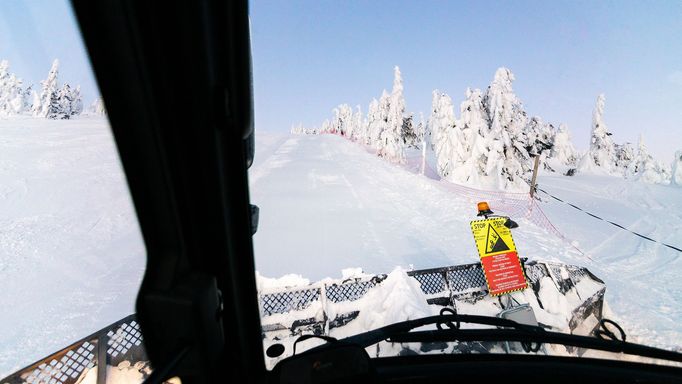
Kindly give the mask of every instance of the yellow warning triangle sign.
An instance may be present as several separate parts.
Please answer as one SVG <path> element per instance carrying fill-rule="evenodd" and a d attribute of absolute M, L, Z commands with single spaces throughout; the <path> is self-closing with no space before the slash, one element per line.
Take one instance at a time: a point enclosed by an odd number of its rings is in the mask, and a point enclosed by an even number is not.
<path fill-rule="evenodd" d="M 500 218 L 499 217 L 482 220 L 471 221 L 471 226 L 472 232 L 480 257 L 484 257 L 503 253 L 516 251 L 515 245 L 509 228 L 504 226 L 505 218 Z"/>
<path fill-rule="evenodd" d="M 492 253 L 511 250 L 510 249 L 492 225 L 488 224 L 488 230 L 486 242 L 486 253 Z"/>

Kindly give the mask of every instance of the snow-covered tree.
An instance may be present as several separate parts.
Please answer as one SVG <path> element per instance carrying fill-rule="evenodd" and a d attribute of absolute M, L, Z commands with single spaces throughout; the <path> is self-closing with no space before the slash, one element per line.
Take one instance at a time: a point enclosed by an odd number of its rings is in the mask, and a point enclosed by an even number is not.
<path fill-rule="evenodd" d="M 413 118 L 415 117 L 411 114 L 403 119 L 403 124 L 401 130 L 401 135 L 404 145 L 408 147 L 418 148 L 420 141 L 418 137 L 417 131 L 417 127 L 414 126 Z"/>
<path fill-rule="evenodd" d="M 485 107 L 483 104 L 483 96 L 480 89 L 475 89 L 467 88 L 465 95 L 466 99 L 460 104 L 460 115 L 459 126 L 462 132 L 462 151 L 461 156 L 465 163 L 455 169 L 452 178 L 457 181 L 465 183 L 469 182 L 478 183 L 479 175 L 486 175 L 486 166 L 488 159 L 488 150 L 484 136 L 489 133 L 488 118 Z"/>
<path fill-rule="evenodd" d="M 22 83 L 21 79 L 17 78 L 15 74 L 9 72 L 9 62 L 3 59 L 0 63 L 0 116 L 9 116 L 18 114 L 23 111 L 25 102 L 24 99 L 24 92 L 22 88 Z"/>
<path fill-rule="evenodd" d="M 56 95 L 56 99 L 57 105 L 55 108 L 51 108 L 47 116 L 48 118 L 55 119 L 69 119 L 72 114 L 73 94 L 72 90 L 68 84 L 64 84 Z"/>
<path fill-rule="evenodd" d="M 417 137 L 417 139 L 418 143 L 427 142 L 427 136 L 430 134 L 427 130 L 427 126 L 425 122 L 423 113 L 421 111 L 420 113 L 420 118 L 415 130 Z M 421 145 L 420 143 L 420 147 L 421 149 Z"/>
<path fill-rule="evenodd" d="M 46 79 L 41 82 L 41 90 L 39 94 L 39 98 L 33 106 L 33 112 L 34 116 L 44 117 L 57 116 L 61 116 L 61 111 L 59 111 L 59 95 L 58 78 L 59 60 L 55 59 Z"/>
<path fill-rule="evenodd" d="M 629 167 L 635 156 L 635 152 L 634 149 L 630 143 L 626 143 L 622 144 L 614 144 L 615 152 L 615 169 L 618 173 L 624 176 L 628 175 L 627 174 L 627 170 Z"/>
<path fill-rule="evenodd" d="M 352 118 L 353 126 L 353 130 L 354 134 L 352 139 L 361 143 L 365 142 L 367 134 L 367 130 L 364 121 L 364 117 L 362 113 L 361 106 L 357 104 L 356 110 L 353 114 Z"/>
<path fill-rule="evenodd" d="M 508 68 L 499 68 L 483 99 L 483 103 L 487 110 L 490 130 L 484 137 L 487 154 L 487 161 L 485 169 L 485 176 L 497 176 L 496 187 L 502 189 L 518 189 L 525 185 L 524 178 L 528 170 L 532 169 L 529 160 L 530 156 L 525 148 L 528 144 L 523 138 L 525 128 L 527 124 L 527 118 L 521 102 L 516 96 L 512 88 L 512 83 L 515 79 L 513 74 Z"/>
<path fill-rule="evenodd" d="M 461 130 L 457 125 L 452 100 L 447 94 L 434 90 L 432 96 L 432 113 L 429 119 L 429 128 L 433 133 L 433 148 L 436 156 L 437 164 L 437 170 L 440 176 L 445 178 L 449 176 L 461 158 Z"/>
<path fill-rule="evenodd" d="M 549 158 L 555 160 L 560 164 L 571 168 L 575 167 L 578 159 L 578 155 L 576 150 L 572 143 L 570 134 L 565 124 L 560 124 L 553 141 L 553 146 L 551 150 Z"/>
<path fill-rule="evenodd" d="M 29 85 L 26 89 L 23 90 L 22 100 L 23 100 L 22 112 L 31 112 L 32 110 L 32 105 L 35 93 L 34 88 L 33 90 L 33 85 Z"/>
<path fill-rule="evenodd" d="M 320 129 L 320 133 L 332 133 L 332 126 L 329 120 L 327 118 L 322 124 Z"/>
<path fill-rule="evenodd" d="M 682 149 L 675 152 L 675 157 L 672 163 L 671 176 L 671 185 L 682 186 Z"/>
<path fill-rule="evenodd" d="M 386 124 L 381 134 L 380 143 L 378 154 L 394 162 L 401 163 L 405 162 L 405 157 L 404 144 L 401 135 L 404 120 L 405 102 L 403 92 L 403 83 L 399 67 L 394 67 L 394 79 L 392 92 L 388 100 L 388 107 L 385 120 Z M 382 106 L 380 100 L 380 107 Z"/>
<path fill-rule="evenodd" d="M 648 152 L 643 139 L 642 135 L 640 135 L 636 154 L 626 169 L 626 177 L 648 183 L 662 183 L 666 181 L 667 177 L 666 173 L 662 166 L 657 162 L 653 158 Z"/>
<path fill-rule="evenodd" d="M 88 108 L 88 113 L 94 115 L 102 116 L 106 116 L 107 114 L 105 106 L 102 98 L 98 96 L 91 104 Z"/>
<path fill-rule="evenodd" d="M 337 107 L 333 109 L 334 116 L 331 122 L 331 133 L 335 133 L 339 134 L 343 136 L 351 137 L 353 133 L 352 120 L 352 108 L 347 104 L 342 104 Z"/>
<path fill-rule="evenodd" d="M 598 97 L 593 113 L 591 138 L 590 143 L 590 148 L 584 156 L 579 167 L 580 171 L 587 170 L 602 170 L 610 174 L 614 174 L 618 173 L 616 166 L 616 148 L 610 136 L 612 135 L 608 130 L 603 118 L 605 103 L 605 96 L 601 93 Z"/>
<path fill-rule="evenodd" d="M 80 115 L 83 111 L 83 106 L 81 94 L 80 85 L 79 85 L 72 89 L 70 97 L 71 101 L 70 110 L 72 116 L 76 115 Z"/>
<path fill-rule="evenodd" d="M 382 135 L 387 126 L 390 101 L 390 96 L 385 89 L 379 100 L 373 99 L 371 103 L 370 103 L 368 116 L 369 124 L 368 129 L 369 129 L 371 145 L 379 152 L 383 146 Z"/>

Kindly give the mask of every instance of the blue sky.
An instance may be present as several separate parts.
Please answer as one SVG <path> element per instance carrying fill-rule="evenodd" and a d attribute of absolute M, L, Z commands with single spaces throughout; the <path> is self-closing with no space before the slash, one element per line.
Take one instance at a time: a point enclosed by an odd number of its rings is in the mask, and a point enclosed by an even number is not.
<path fill-rule="evenodd" d="M 9 61 L 11 71 L 23 80 L 25 85 L 38 83 L 46 77 L 55 58 L 60 60 L 59 80 L 73 85 L 81 85 L 84 104 L 89 105 L 99 94 L 76 22 L 69 3 L 63 0 L 1 0 L 0 5 L 0 59 L 5 59 Z"/>
<path fill-rule="evenodd" d="M 257 129 L 283 131 L 299 121 L 307 126 L 318 125 L 331 114 L 331 109 L 340 103 L 359 104 L 365 113 L 369 101 L 391 87 L 393 65 L 399 65 L 403 74 L 408 111 L 429 113 L 432 89 L 439 89 L 449 94 L 457 106 L 463 100 L 466 87 L 486 88 L 497 67 L 506 66 L 516 74 L 514 88 L 529 114 L 541 116 L 545 121 L 567 124 L 579 149 L 588 148 L 592 110 L 598 93 L 606 94 L 605 118 L 616 142 L 637 142 L 640 132 L 653 155 L 669 164 L 675 149 L 682 149 L 682 1 L 550 1 L 352 1 L 273 1 L 257 0 L 251 2 L 252 39 L 256 120 Z"/>

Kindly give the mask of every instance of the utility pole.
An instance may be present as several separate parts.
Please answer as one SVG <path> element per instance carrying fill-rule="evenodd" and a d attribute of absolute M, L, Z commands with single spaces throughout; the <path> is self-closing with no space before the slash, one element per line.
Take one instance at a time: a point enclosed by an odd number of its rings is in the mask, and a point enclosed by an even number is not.
<path fill-rule="evenodd" d="M 539 165 L 540 154 L 539 156 L 539 154 L 534 157 L 534 165 L 533 172 L 530 189 L 530 197 L 533 198 L 535 190 L 537 185 L 536 182 Z"/>

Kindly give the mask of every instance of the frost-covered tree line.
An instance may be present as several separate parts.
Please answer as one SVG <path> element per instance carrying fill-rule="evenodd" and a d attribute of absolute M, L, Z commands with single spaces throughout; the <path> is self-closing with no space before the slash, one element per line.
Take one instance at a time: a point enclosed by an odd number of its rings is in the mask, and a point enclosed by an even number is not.
<path fill-rule="evenodd" d="M 307 130 L 300 125 L 291 129 L 293 133 L 327 133 L 338 134 L 352 140 L 375 149 L 378 155 L 396 163 L 402 163 L 406 161 L 405 152 L 406 148 L 411 147 L 417 148 L 424 134 L 423 124 L 415 126 L 413 122 L 413 116 L 405 112 L 406 107 L 403 91 L 403 82 L 400 70 L 396 65 L 394 69 L 394 80 L 391 92 L 384 91 L 379 99 L 374 98 L 369 105 L 367 115 L 363 115 L 360 105 L 354 108 L 347 104 L 342 104 L 332 110 L 332 118 L 324 121 L 320 127 Z"/>
<path fill-rule="evenodd" d="M 671 168 L 655 160 L 648 152 L 642 136 L 640 135 L 636 151 L 629 143 L 618 144 L 613 141 L 612 136 L 604 120 L 605 96 L 602 94 L 598 96 L 593 114 L 590 146 L 587 152 L 582 158 L 578 170 L 609 174 L 642 181 L 649 183 L 662 183 L 675 182 Z M 675 168 L 676 161 L 674 161 L 672 168 Z M 678 180 L 682 182 L 682 178 Z"/>
<path fill-rule="evenodd" d="M 80 86 L 73 87 L 65 82 L 60 84 L 59 77 L 59 60 L 54 60 L 46 78 L 37 85 L 29 85 L 25 87 L 22 80 L 15 74 L 10 72 L 8 60 L 0 60 L 0 117 L 6 117 L 20 115 L 30 115 L 36 117 L 52 119 L 68 119 L 84 112 Z M 100 97 L 88 108 L 87 113 L 103 115 L 106 113 Z"/>
<path fill-rule="evenodd" d="M 399 68 L 395 67 L 392 93 L 384 91 L 381 97 L 370 102 L 366 117 L 359 106 L 355 108 L 343 103 L 334 109 L 332 118 L 324 121 L 319 128 L 306 129 L 300 125 L 292 128 L 293 133 L 313 134 L 324 133 L 337 134 L 375 149 L 378 155 L 398 163 L 406 162 L 405 152 L 413 148 L 425 147 L 433 154 L 436 170 L 441 177 L 454 182 L 504 190 L 527 190 L 536 156 L 544 171 L 557 172 L 570 176 L 578 172 L 594 172 L 610 174 L 651 183 L 682 183 L 682 153 L 678 153 L 673 166 L 674 170 L 654 160 L 641 139 L 636 151 L 629 143 L 619 144 L 614 143 L 604 121 L 605 96 L 599 95 L 594 111 L 589 151 L 583 154 L 575 150 L 569 130 L 564 124 L 554 125 L 537 116 L 529 116 L 513 89 L 514 75 L 508 68 L 497 69 L 491 84 L 485 90 L 467 88 L 457 114 L 455 106 L 450 96 L 437 90 L 433 91 L 430 115 L 425 122 L 423 116 L 415 125 L 413 113 L 406 113 L 402 76 Z M 680 174 L 678 180 L 673 176 L 676 172 Z"/>

